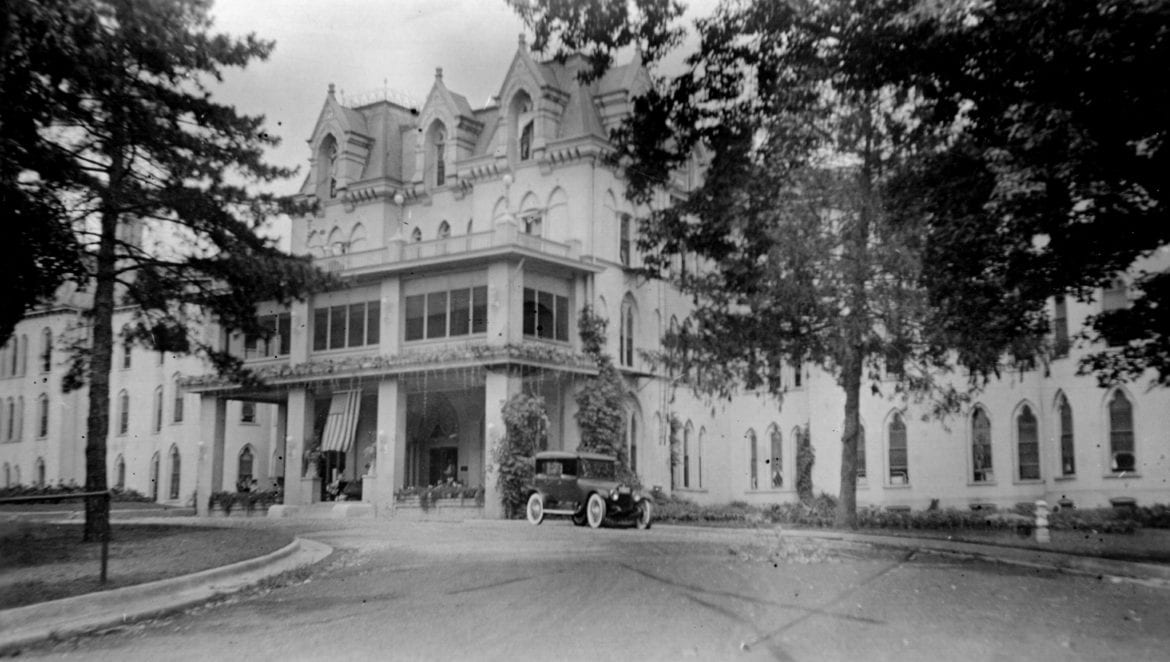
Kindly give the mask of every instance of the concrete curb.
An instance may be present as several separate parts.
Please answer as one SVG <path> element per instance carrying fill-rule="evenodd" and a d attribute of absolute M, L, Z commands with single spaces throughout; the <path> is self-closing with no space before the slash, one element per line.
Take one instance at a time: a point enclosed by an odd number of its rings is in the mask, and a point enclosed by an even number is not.
<path fill-rule="evenodd" d="M 224 566 L 165 580 L 92 593 L 0 611 L 0 656 L 42 640 L 69 637 L 196 605 L 218 596 L 229 594 L 286 571 L 318 562 L 333 551 L 330 546 L 309 539 L 297 538 L 287 546 L 266 555 Z"/>
<path fill-rule="evenodd" d="M 800 530 L 784 530 L 784 535 L 868 544 L 872 546 L 919 550 L 926 552 L 962 558 L 968 558 L 1033 568 L 1046 569 L 1072 574 L 1108 578 L 1113 581 L 1126 581 L 1170 588 L 1170 566 L 1099 558 L 1054 551 L 980 543 L 923 538 L 840 533 L 824 533 Z"/>

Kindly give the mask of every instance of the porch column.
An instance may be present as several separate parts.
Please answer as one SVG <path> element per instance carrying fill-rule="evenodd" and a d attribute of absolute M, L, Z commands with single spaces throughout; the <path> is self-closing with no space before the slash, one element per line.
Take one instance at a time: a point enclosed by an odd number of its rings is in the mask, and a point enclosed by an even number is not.
<path fill-rule="evenodd" d="M 290 390 L 287 403 L 287 412 L 285 458 L 285 484 L 284 504 L 289 505 L 307 505 L 319 500 L 319 480 L 312 468 L 305 475 L 304 451 L 315 443 L 314 435 L 314 401 L 311 393 L 305 388 L 295 388 Z"/>
<path fill-rule="evenodd" d="M 214 395 L 202 395 L 200 405 L 200 430 L 201 437 L 197 447 L 197 477 L 196 506 L 197 515 L 205 517 L 210 515 L 209 498 L 212 493 L 223 489 L 223 470 L 225 446 L 226 414 L 226 400 Z"/>
<path fill-rule="evenodd" d="M 277 404 L 271 448 L 275 450 L 274 456 L 270 465 L 268 475 L 271 484 L 275 485 L 278 478 L 283 479 L 286 475 L 288 444 L 288 405 L 286 401 Z"/>
<path fill-rule="evenodd" d="M 368 499 L 374 504 L 376 513 L 383 516 L 392 515 L 394 506 L 394 490 L 402 486 L 405 474 L 405 452 L 407 409 L 405 388 L 401 388 L 397 379 L 385 379 L 378 384 L 376 429 L 377 427 L 376 480 L 372 496 Z"/>
<path fill-rule="evenodd" d="M 498 486 L 498 468 L 494 460 L 496 450 L 507 433 L 502 413 L 503 406 L 510 397 L 520 391 L 520 378 L 511 376 L 507 369 L 487 370 L 485 381 L 485 404 L 484 415 L 486 428 L 484 455 L 485 480 L 484 489 L 484 518 L 489 519 L 500 519 L 505 515 Z"/>

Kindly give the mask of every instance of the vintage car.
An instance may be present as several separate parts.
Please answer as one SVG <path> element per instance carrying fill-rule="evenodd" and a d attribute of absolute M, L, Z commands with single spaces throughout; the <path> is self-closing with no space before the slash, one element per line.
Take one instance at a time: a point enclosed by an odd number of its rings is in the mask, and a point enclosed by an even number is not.
<path fill-rule="evenodd" d="M 575 525 L 597 528 L 604 522 L 633 522 L 638 529 L 647 529 L 651 527 L 652 502 L 618 480 L 616 458 L 607 455 L 585 452 L 545 451 L 535 455 L 535 474 L 529 489 L 526 511 L 528 522 L 539 525 L 546 515 L 569 516 Z"/>

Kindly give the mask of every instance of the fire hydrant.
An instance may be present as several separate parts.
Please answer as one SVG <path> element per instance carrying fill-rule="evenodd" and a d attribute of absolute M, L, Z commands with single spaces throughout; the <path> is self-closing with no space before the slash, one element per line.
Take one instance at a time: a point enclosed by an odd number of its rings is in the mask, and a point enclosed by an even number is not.
<path fill-rule="evenodd" d="M 1043 500 L 1039 500 L 1035 502 L 1035 525 L 1034 529 L 1036 542 L 1046 544 L 1050 542 L 1050 537 L 1048 517 L 1049 512 L 1047 503 Z"/>

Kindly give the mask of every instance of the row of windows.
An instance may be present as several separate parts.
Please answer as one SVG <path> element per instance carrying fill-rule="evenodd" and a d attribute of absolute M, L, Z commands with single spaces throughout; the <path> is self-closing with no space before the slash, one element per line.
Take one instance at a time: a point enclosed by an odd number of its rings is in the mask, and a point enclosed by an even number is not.
<path fill-rule="evenodd" d="M 358 347 L 378 343 L 380 330 L 380 305 L 377 300 L 314 309 L 313 348 L 316 351 Z"/>
<path fill-rule="evenodd" d="M 181 478 L 181 456 L 177 447 L 172 446 L 169 452 L 169 481 L 168 498 L 174 500 L 180 498 Z M 152 501 L 159 501 L 160 466 L 161 462 L 160 455 L 157 451 L 151 458 L 149 495 Z M 126 485 L 126 464 L 123 456 L 119 455 L 115 460 L 113 486 L 117 489 L 124 489 Z"/>
<path fill-rule="evenodd" d="M 117 395 L 116 417 L 114 421 L 116 434 L 123 435 L 128 433 L 130 425 L 131 402 L 129 392 L 123 388 Z M 152 398 L 152 416 L 151 431 L 157 433 L 161 431 L 164 418 L 164 388 L 160 386 L 154 390 Z M 184 415 L 184 395 L 177 381 L 175 382 L 172 409 L 172 422 L 177 423 L 182 423 Z M 244 400 L 241 404 L 240 423 L 256 423 L 256 410 L 255 403 Z M 42 395 L 44 406 L 41 421 L 42 428 L 47 435 L 48 417 L 47 397 Z"/>
<path fill-rule="evenodd" d="M 244 359 L 269 358 L 289 355 L 291 347 L 291 314 L 287 312 L 259 316 L 259 323 L 265 329 L 267 337 L 249 335 L 245 337 L 244 346 Z"/>
<path fill-rule="evenodd" d="M 27 335 L 14 336 L 0 350 L 0 378 L 15 377 L 21 377 L 27 375 L 29 339 Z M 41 333 L 41 348 L 36 360 L 42 373 L 50 372 L 52 365 L 52 356 L 53 334 L 49 328 L 44 328 Z"/>
<path fill-rule="evenodd" d="M 1109 402 L 1109 471 L 1113 473 L 1134 472 L 1136 468 L 1132 404 L 1122 391 L 1116 391 Z M 1024 404 L 1016 417 L 1016 479 L 1022 481 L 1042 479 L 1038 422 L 1031 408 Z M 972 483 L 989 483 L 995 480 L 990 419 L 983 407 L 978 407 L 970 414 Z M 887 427 L 887 482 L 892 485 L 908 484 L 910 479 L 908 456 L 907 428 L 901 414 L 894 413 Z M 1072 407 L 1062 393 L 1058 399 L 1060 475 L 1064 477 L 1076 476 L 1076 469 Z M 772 426 L 769 435 L 771 458 L 765 462 L 770 465 L 770 487 L 777 490 L 784 486 L 782 437 L 778 428 Z M 747 432 L 749 447 L 748 471 L 750 490 L 760 489 L 760 457 L 762 449 L 754 431 Z M 693 487 L 691 452 L 691 427 L 689 422 L 683 434 L 682 487 Z M 865 432 L 861 428 L 857 449 L 857 478 L 867 478 Z M 801 444 L 800 429 L 794 431 L 797 445 Z M 697 486 L 701 486 L 701 470 L 700 466 Z M 699 442 L 701 458 L 702 433 Z"/>
<path fill-rule="evenodd" d="M 465 336 L 471 334 L 487 333 L 487 286 L 479 286 L 407 296 L 405 300 L 405 341 Z"/>
<path fill-rule="evenodd" d="M 20 441 L 23 437 L 25 403 L 23 397 L 10 397 L 0 403 L 0 440 L 7 442 Z M 48 436 L 49 416 L 49 399 L 47 394 L 43 393 L 37 398 L 35 426 L 36 439 L 44 439 Z"/>
<path fill-rule="evenodd" d="M 570 318 L 569 306 L 567 297 L 531 288 L 523 288 L 523 334 L 527 336 L 568 342 Z"/>
<path fill-rule="evenodd" d="M 6 461 L 3 465 L 3 487 L 14 487 L 22 484 L 22 480 L 21 471 L 19 465 L 10 464 Z M 34 465 L 33 486 L 42 487 L 46 485 L 46 471 L 44 459 L 39 456 L 35 461 Z"/>

